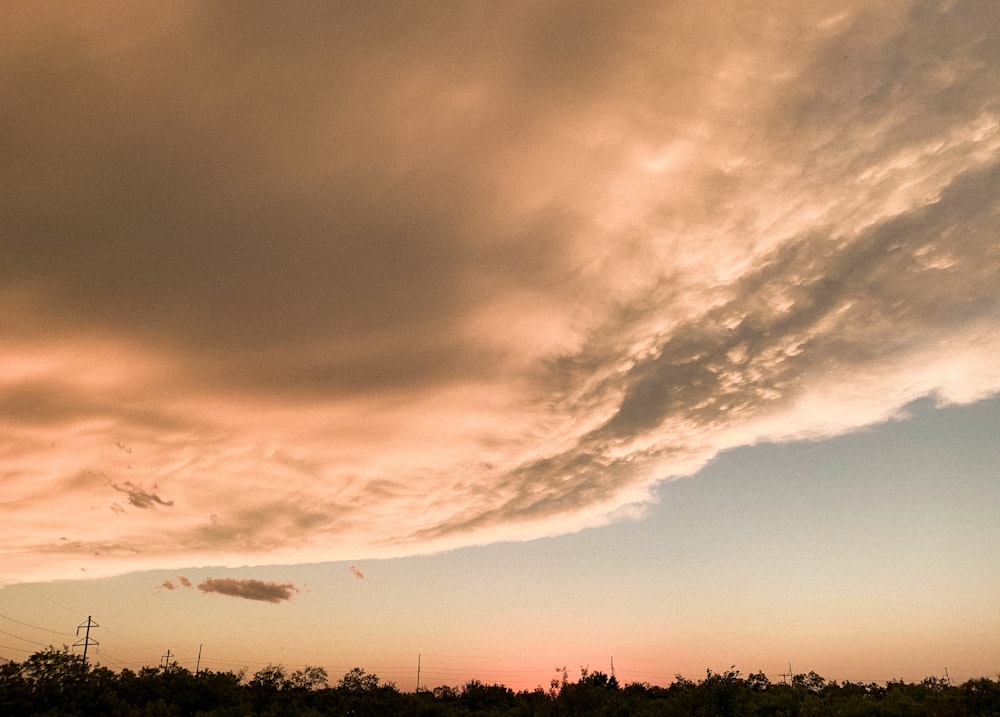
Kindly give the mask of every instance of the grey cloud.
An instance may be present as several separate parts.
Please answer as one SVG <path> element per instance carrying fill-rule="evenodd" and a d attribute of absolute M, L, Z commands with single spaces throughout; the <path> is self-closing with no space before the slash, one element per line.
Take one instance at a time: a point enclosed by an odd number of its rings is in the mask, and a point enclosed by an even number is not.
<path fill-rule="evenodd" d="M 910 3 L 898 18 L 878 20 L 866 11 L 855 17 L 853 26 L 815 56 L 796 92 L 785 99 L 791 102 L 776 118 L 793 120 L 794 126 L 778 120 L 771 127 L 782 132 L 781 139 L 794 143 L 826 139 L 835 145 L 855 143 L 853 151 L 845 155 L 863 163 L 898 146 L 911 144 L 928 137 L 941 137 L 984 108 L 983 99 L 995 95 L 1000 82 L 996 76 L 997 45 L 1000 35 L 995 19 L 995 8 L 989 0 L 975 0 L 951 5 L 930 0 Z M 893 22 L 881 42 L 873 42 L 867 30 L 872 22 Z M 830 115 L 835 110 L 840 120 L 831 128 Z M 837 82 L 821 81 L 836 71 Z M 836 154 L 824 159 L 837 160 Z"/>
<path fill-rule="evenodd" d="M 158 495 L 154 493 L 147 491 L 140 486 L 135 485 L 130 480 L 123 483 L 110 483 L 111 487 L 120 492 L 125 494 L 128 498 L 128 502 L 135 507 L 142 509 L 152 509 L 158 506 L 172 507 L 175 502 L 164 500 Z"/>
<path fill-rule="evenodd" d="M 842 367 L 863 371 L 872 362 L 938 339 L 938 335 L 985 316 L 995 316 L 1000 306 L 995 287 L 1000 284 L 1000 256 L 991 227 L 1000 202 L 992 188 L 1000 184 L 1000 164 L 969 172 L 956 179 L 935 203 L 884 223 L 853 240 L 812 234 L 780 248 L 760 269 L 741 278 L 731 301 L 673 332 L 654 357 L 638 361 L 622 380 L 627 387 L 617 414 L 597 433 L 615 438 L 641 434 L 656 428 L 669 416 L 710 424 L 734 414 L 743 416 L 795 399 L 800 381 Z M 945 253 L 950 263 L 947 268 L 927 268 L 923 262 L 927 252 Z M 950 230 L 960 224 L 965 229 L 958 235 Z M 824 319 L 833 322 L 821 329 Z"/>
<path fill-rule="evenodd" d="M 661 435 L 657 429 L 667 420 L 703 426 L 746 420 L 793 402 L 808 379 L 844 368 L 863 373 L 879 361 L 936 341 L 967 323 L 1000 314 L 1000 254 L 992 228 L 1000 203 L 992 188 L 1000 185 L 1000 164 L 958 176 L 936 202 L 874 227 L 852 240 L 811 233 L 781 247 L 737 283 L 732 300 L 694 321 L 676 328 L 654 356 L 634 359 L 632 369 L 599 386 L 602 392 L 623 394 L 616 414 L 601 427 L 582 437 L 573 450 L 523 465 L 500 478 L 479 509 L 474 502 L 451 520 L 410 537 L 427 538 L 473 531 L 489 526 L 568 514 L 610 498 L 636 479 L 637 469 L 689 448 L 681 435 Z M 615 442 L 649 435 L 655 447 L 620 458 L 608 457 Z M 597 372 L 602 360 L 591 357 L 567 357 L 555 370 L 565 371 L 580 363 L 586 372 Z M 923 261 L 933 250 L 948 254 L 948 268 L 928 268 Z M 942 243 L 950 228 L 960 225 L 966 230 Z M 618 363 L 620 355 L 605 355 L 606 364 Z M 585 410 L 586 396 L 577 410 Z"/>
<path fill-rule="evenodd" d="M 201 345 L 239 346 L 262 340 L 280 342 L 315 334 L 367 332 L 371 325 L 403 325 L 448 315 L 460 250 L 441 201 L 461 201 L 461 183 L 453 178 L 394 181 L 389 172 L 398 159 L 380 140 L 379 121 L 368 125 L 369 116 L 353 117 L 348 95 L 380 94 L 361 80 L 363 58 L 339 51 L 344 43 L 356 43 L 342 17 L 308 19 L 294 12 L 287 23 L 259 23 L 260 15 L 242 11 L 224 17 L 218 10 L 198 19 L 202 31 L 114 59 L 64 51 L 27 74 L 23 55 L 9 64 L 5 84 L 21 102 L 5 105 L 9 147 L 20 151 L 5 165 L 36 166 L 30 181 L 5 179 L 14 197 L 6 206 L 21 228 L 1 277 L 7 285 L 34 278 L 66 316 L 115 329 L 161 333 Z M 306 49 L 320 27 L 329 43 L 311 45 L 313 51 L 326 53 L 332 73 L 312 72 L 318 58 Z M 283 62 L 270 62 L 268 41 L 281 43 Z M 219 59 L 218 50 L 237 42 L 242 50 Z M 48 187 L 46 205 L 34 205 L 39 185 Z M 119 61 L 133 64 L 138 78 L 122 75 Z M 302 77 L 323 78 L 323 84 L 303 88 Z M 302 172 L 311 181 L 302 187 L 289 172 Z M 58 167 L 39 159 L 60 156 Z M 67 182 L 66 173 L 88 181 Z M 75 117 L 67 134 L 64 117 Z M 324 179 L 309 175 L 322 168 Z"/>
<path fill-rule="evenodd" d="M 579 217 L 537 223 L 510 216 L 495 179 L 500 168 L 516 169 L 567 115 L 599 102 L 615 107 L 624 92 L 631 107 L 656 83 L 623 81 L 621 66 L 631 51 L 650 52 L 656 5 L 617 8 L 542 6 L 502 12 L 469 6 L 364 9 L 302 4 L 274 19 L 270 8 L 204 7 L 176 34 L 156 32 L 153 19 L 136 12 L 131 33 L 154 35 L 155 41 L 122 46 L 121 54 L 104 53 L 76 41 L 71 12 L 45 30 L 57 53 L 13 42 L 0 79 L 8 100 L 1 111 L 7 141 L 0 177 L 6 196 L 4 224 L 17 227 L 0 274 L 0 291 L 31 286 L 49 325 L 86 326 L 130 336 L 182 358 L 207 383 L 342 392 L 487 374 L 497 355 L 460 339 L 455 324 L 493 293 L 540 281 L 554 285 L 572 272 L 572 257 L 560 239 Z M 441 127 L 448 105 L 437 97 L 463 85 L 480 92 L 482 106 Z M 516 42 L 502 41 L 496 24 Z"/>
<path fill-rule="evenodd" d="M 520 522 L 526 522 L 573 514 L 590 505 L 599 504 L 612 498 L 628 485 L 637 456 L 616 460 L 588 454 L 583 448 L 524 464 L 504 475 L 493 485 L 479 487 L 477 499 L 466 501 L 466 507 L 443 522 L 400 538 L 398 542 L 409 542 L 472 533 L 486 528 Z"/>
<path fill-rule="evenodd" d="M 290 600 L 298 590 L 293 583 L 278 583 L 249 579 L 244 580 L 229 578 L 216 579 L 210 577 L 197 585 L 198 590 L 207 593 L 214 593 L 251 600 L 275 603 Z"/>

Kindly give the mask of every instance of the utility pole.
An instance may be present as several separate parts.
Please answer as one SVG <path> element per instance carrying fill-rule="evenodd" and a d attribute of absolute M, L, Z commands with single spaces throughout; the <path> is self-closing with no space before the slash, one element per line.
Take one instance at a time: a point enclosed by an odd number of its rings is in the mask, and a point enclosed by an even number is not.
<path fill-rule="evenodd" d="M 93 621 L 91 616 L 88 616 L 87 621 L 79 625 L 75 634 L 79 636 L 80 630 L 85 628 L 85 635 L 83 639 L 74 643 L 73 647 L 83 646 L 83 662 L 85 666 L 86 664 L 88 647 L 92 644 L 98 647 L 99 643 L 95 640 L 92 640 L 89 635 L 91 627 L 99 627 L 99 625 Z"/>
<path fill-rule="evenodd" d="M 200 671 L 200 662 L 202 651 L 203 644 L 200 644 L 199 647 L 198 657 L 197 659 L 195 676 L 197 677 Z"/>
<path fill-rule="evenodd" d="M 418 653 L 418 664 L 417 675 L 416 692 L 420 692 L 420 683 L 421 661 L 421 655 L 422 654 Z"/>
<path fill-rule="evenodd" d="M 170 663 L 170 658 L 172 654 L 169 647 L 167 651 L 161 658 L 164 667 L 169 669 Z"/>
<path fill-rule="evenodd" d="M 782 678 L 784 684 L 787 684 L 786 679 L 791 682 L 792 672 L 791 664 L 789 662 L 788 669 L 788 673 L 781 673 L 780 675 Z"/>
<path fill-rule="evenodd" d="M 613 656 L 611 656 L 610 661 L 610 672 L 611 672 L 610 676 L 613 680 L 615 677 L 615 671 L 614 667 Z"/>

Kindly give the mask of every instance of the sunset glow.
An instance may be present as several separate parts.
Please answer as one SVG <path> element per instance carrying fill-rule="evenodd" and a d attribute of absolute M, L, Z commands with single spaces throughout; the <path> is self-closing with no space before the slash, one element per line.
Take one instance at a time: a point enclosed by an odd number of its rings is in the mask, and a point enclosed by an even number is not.
<path fill-rule="evenodd" d="M 747 659 L 781 669 L 791 656 L 836 678 L 885 669 L 997 671 L 999 534 L 963 510 L 1000 506 L 996 476 L 1000 347 L 1000 18 L 994 2 L 774 2 L 412 4 L 131 2 L 13 4 L 0 11 L 0 217 L 0 535 L 0 615 L 44 627 L 92 612 L 137 645 L 163 642 L 167 623 L 184 626 L 189 644 L 217 641 L 219 660 L 252 661 L 234 631 L 266 609 L 265 661 L 373 660 L 408 680 L 415 654 L 438 655 L 442 682 L 465 675 L 533 688 L 558 664 L 607 660 L 647 682 Z M 784 519 L 738 486 L 766 452 L 813 448 L 829 462 L 796 462 L 810 488 L 791 486 L 788 510 L 819 521 L 840 509 L 835 538 L 813 535 L 831 570 L 762 557 L 755 576 L 688 542 L 691 538 L 769 544 Z M 977 454 L 954 455 L 945 437 L 912 488 L 880 458 L 860 477 L 834 468 L 845 460 L 868 461 L 884 435 L 915 451 L 919 431 L 979 415 Z M 921 534 L 954 540 L 960 575 L 905 559 L 883 575 L 852 573 L 837 544 L 880 551 Z M 889 494 L 859 498 L 883 482 L 903 492 L 921 529 L 872 517 L 891 510 Z M 713 534 L 709 510 L 743 506 L 748 516 Z M 940 484 L 972 491 L 926 507 Z M 162 625 L 139 625 L 144 600 L 155 604 Z M 969 610 L 961 625 L 942 614 L 953 599 Z M 762 466 L 756 495 L 781 496 Z M 144 659 L 123 644 L 110 650 L 126 663 Z M 697 492 L 712 481 L 723 487 L 717 499 Z M 703 567 L 677 556 L 699 552 Z M 677 516 L 674 500 L 698 514 Z"/>

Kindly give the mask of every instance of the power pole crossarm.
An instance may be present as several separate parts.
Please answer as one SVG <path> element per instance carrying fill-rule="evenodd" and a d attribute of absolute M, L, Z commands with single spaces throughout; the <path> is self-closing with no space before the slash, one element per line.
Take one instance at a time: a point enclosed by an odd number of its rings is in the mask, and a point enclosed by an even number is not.
<path fill-rule="evenodd" d="M 88 647 L 91 645 L 99 646 L 99 642 L 90 638 L 90 629 L 93 627 L 101 627 L 97 623 L 93 621 L 91 616 L 88 616 L 87 621 L 80 624 L 77 628 L 76 635 L 79 636 L 81 628 L 85 630 L 85 635 L 83 639 L 74 643 L 73 647 L 83 646 L 83 662 L 86 666 Z"/>

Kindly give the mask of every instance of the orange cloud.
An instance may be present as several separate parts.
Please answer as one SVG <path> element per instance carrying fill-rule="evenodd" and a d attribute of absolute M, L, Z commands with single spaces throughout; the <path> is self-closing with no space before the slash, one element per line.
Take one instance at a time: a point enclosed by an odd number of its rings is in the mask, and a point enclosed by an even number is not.
<path fill-rule="evenodd" d="M 0 11 L 0 117 L 10 151 L 0 164 L 7 232 L 0 270 L 0 449 L 4 457 L 0 583 L 190 565 L 358 560 L 563 533 L 642 513 L 658 480 L 690 474 L 725 449 L 766 440 L 828 436 L 892 418 L 918 397 L 964 403 L 1000 392 L 1000 264 L 996 260 L 1000 178 L 999 29 L 977 19 L 975 3 L 926 10 L 829 2 L 744 4 L 724 14 L 653 2 L 573 9 L 538 3 L 485 12 L 476 5 L 410 8 L 402 24 L 389 4 L 346 13 L 333 5 L 302 6 L 276 26 L 247 9 L 179 5 L 153 14 L 137 10 Z M 80 510 L 109 510 L 113 520 L 80 520 Z"/>

